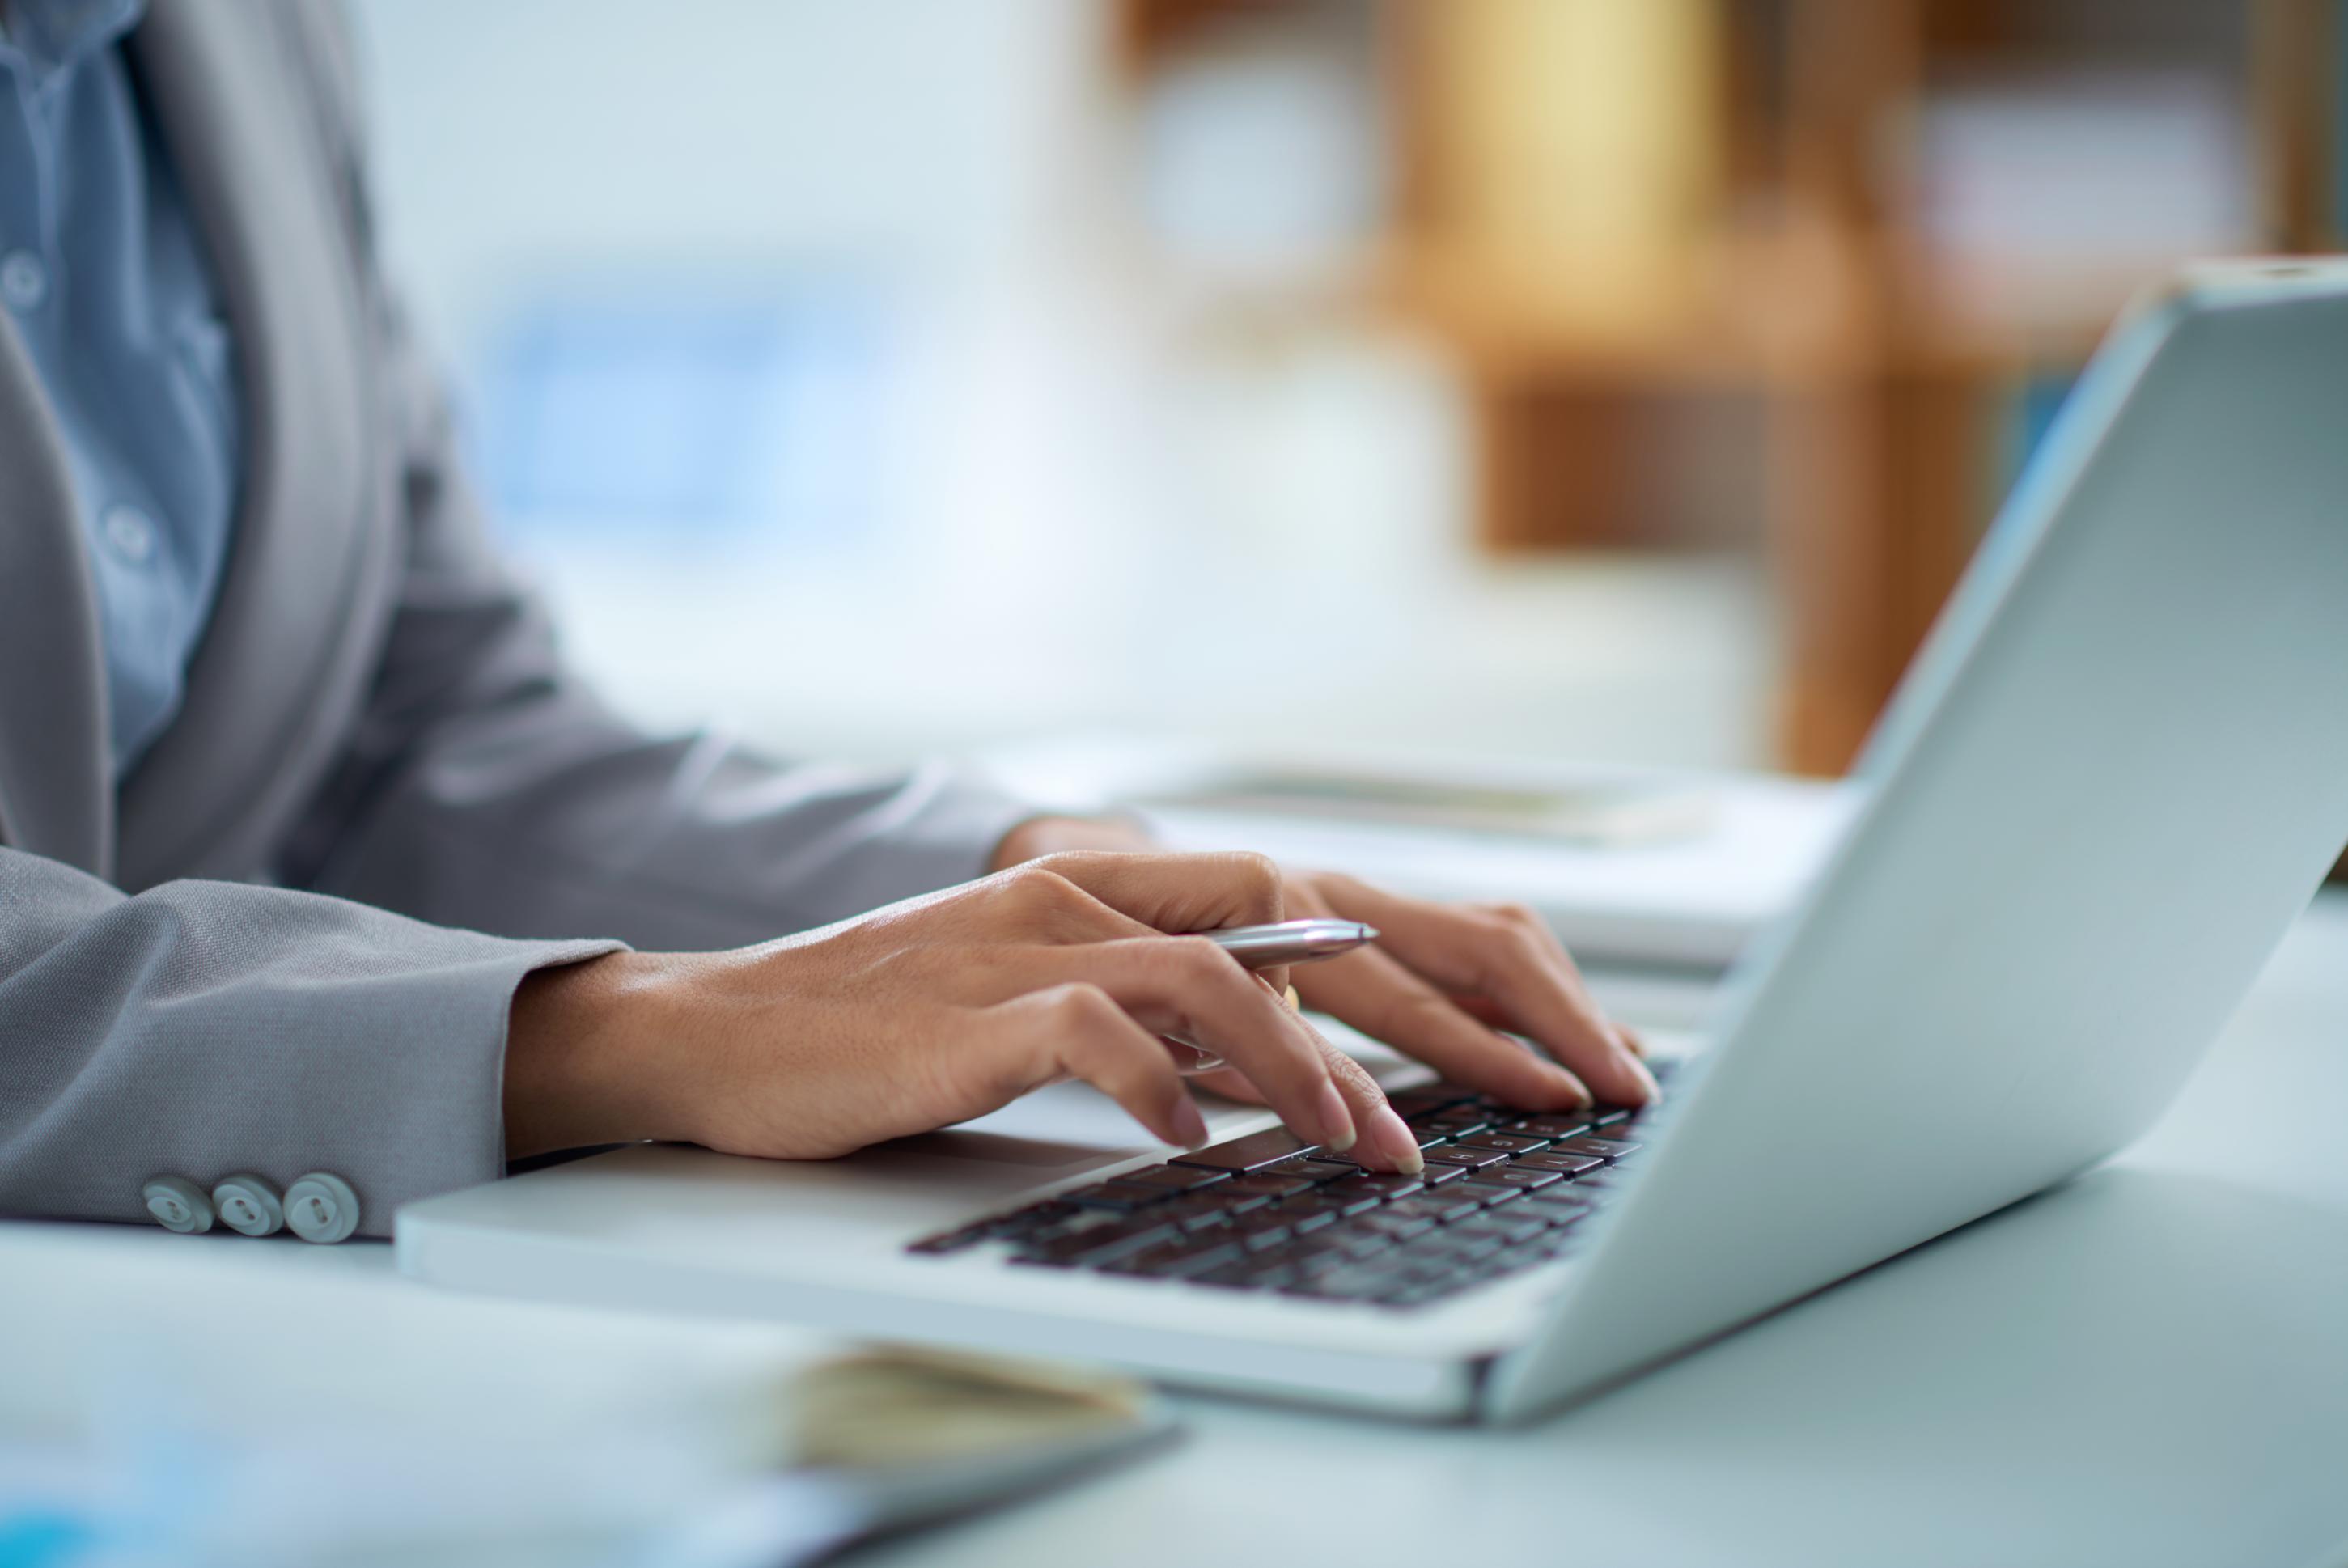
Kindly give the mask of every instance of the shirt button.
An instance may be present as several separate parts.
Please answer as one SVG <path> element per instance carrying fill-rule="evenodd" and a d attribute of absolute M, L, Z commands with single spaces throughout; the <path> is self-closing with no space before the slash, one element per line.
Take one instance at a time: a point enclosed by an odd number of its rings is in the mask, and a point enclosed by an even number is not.
<path fill-rule="evenodd" d="M 157 542 L 155 526 L 146 513 L 134 506 L 117 504 L 107 509 L 101 519 L 102 536 L 111 552 L 119 559 L 131 565 L 143 565 L 154 555 Z"/>
<path fill-rule="evenodd" d="M 47 270 L 40 259 L 29 251 L 15 250 L 0 257 L 0 295 L 11 307 L 20 311 L 28 311 L 38 307 L 46 298 L 48 286 Z"/>
<path fill-rule="evenodd" d="M 359 1217 L 359 1201 L 350 1185 L 334 1173 L 320 1171 L 303 1176 L 288 1186 L 283 1195 L 283 1211 L 288 1226 L 304 1241 L 324 1243 L 342 1242 L 355 1231 Z"/>
<path fill-rule="evenodd" d="M 150 1179 L 141 1188 L 141 1203 L 160 1225 L 182 1234 L 211 1230 L 215 1216 L 212 1203 L 202 1189 L 182 1176 L 170 1175 Z"/>
<path fill-rule="evenodd" d="M 281 1198 L 275 1188 L 265 1179 L 246 1171 L 224 1177 L 214 1188 L 211 1196 L 221 1222 L 244 1235 L 257 1237 L 269 1235 L 282 1227 L 284 1218 Z"/>

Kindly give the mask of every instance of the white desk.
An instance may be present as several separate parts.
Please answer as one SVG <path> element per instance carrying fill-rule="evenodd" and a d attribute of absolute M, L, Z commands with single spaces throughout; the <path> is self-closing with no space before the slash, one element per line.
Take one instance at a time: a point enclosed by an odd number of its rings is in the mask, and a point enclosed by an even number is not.
<path fill-rule="evenodd" d="M 1038 1564 L 1429 1563 L 1457 1558 L 1576 1563 L 2099 1568 L 2342 1568 L 2348 1556 L 2348 897 L 2331 897 L 2301 923 L 2176 1113 L 2114 1166 L 1890 1264 L 1590 1406 L 1524 1432 L 1428 1429 L 1197 1399 L 1185 1401 L 1196 1430 L 1179 1450 L 1073 1491 L 866 1553 L 862 1564 L 1034 1568 Z M 257 1292 L 284 1266 L 382 1271 L 385 1291 L 419 1289 L 389 1274 L 387 1247 L 313 1248 L 229 1239 L 205 1250 L 251 1248 Z M 27 1234 L 55 1227 L 0 1227 L 0 1279 Z M 158 1262 L 191 1242 L 155 1233 Z"/>
<path fill-rule="evenodd" d="M 868 1564 L 1021 1568 L 1047 1563 L 1383 1565 L 1476 1561 L 1580 1563 L 2100 1568 L 2310 1568 L 2348 1564 L 2348 898 L 2330 897 L 2298 927 L 2176 1113 L 2113 1167 L 1902 1259 L 1583 1408 L 1523 1432 L 1431 1430 L 1192 1399 L 1193 1439 L 1174 1455 L 1073 1493 L 870 1555 Z"/>

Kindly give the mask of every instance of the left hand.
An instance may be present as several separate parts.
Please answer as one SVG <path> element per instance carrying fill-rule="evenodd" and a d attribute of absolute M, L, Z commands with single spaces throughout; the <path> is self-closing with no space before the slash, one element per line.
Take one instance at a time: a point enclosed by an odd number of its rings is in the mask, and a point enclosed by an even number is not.
<path fill-rule="evenodd" d="M 1518 903 L 1447 905 L 1393 894 L 1340 873 L 1285 871 L 1282 919 L 1333 916 L 1368 923 L 1382 933 L 1378 944 L 1334 959 L 1296 967 L 1289 974 L 1302 1001 L 1433 1067 L 1445 1078 L 1529 1109 L 1570 1109 L 1598 1100 L 1643 1105 L 1658 1095 L 1635 1035 L 1604 1017 L 1566 951 L 1536 913 Z M 1063 850 L 1159 850 L 1135 824 L 1091 819 L 1040 818 L 1015 828 L 996 851 L 997 868 Z M 1263 1097 L 1235 1069 L 1222 1069 L 1197 1080 L 1220 1093 L 1259 1102 Z"/>

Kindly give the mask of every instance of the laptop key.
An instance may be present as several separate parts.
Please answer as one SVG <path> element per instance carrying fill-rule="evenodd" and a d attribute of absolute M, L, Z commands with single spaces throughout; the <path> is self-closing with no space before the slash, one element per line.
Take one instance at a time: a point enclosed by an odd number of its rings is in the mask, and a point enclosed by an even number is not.
<path fill-rule="evenodd" d="M 1134 1257 L 1118 1271 L 1166 1278 L 1187 1279 L 1241 1258 L 1243 1250 L 1237 1241 L 1217 1235 L 1204 1238 L 1193 1238 Z"/>
<path fill-rule="evenodd" d="M 1235 1195 L 1256 1195 L 1276 1200 L 1293 1197 L 1313 1191 L 1313 1183 L 1299 1178 L 1265 1174 L 1256 1174 L 1235 1178 L 1209 1195 L 1213 1198 L 1224 1198 Z"/>
<path fill-rule="evenodd" d="M 1533 1201 L 1526 1206 L 1529 1209 L 1553 1212 L 1567 1218 L 1553 1220 L 1552 1223 L 1570 1222 L 1570 1219 L 1578 1219 L 1592 1210 L 1594 1194 L 1578 1194 L 1569 1187 L 1559 1187 L 1528 1192 L 1527 1197 Z"/>
<path fill-rule="evenodd" d="M 1381 1215 L 1426 1219 L 1437 1223 L 1445 1223 L 1476 1212 L 1480 1203 L 1455 1196 L 1473 1183 L 1462 1182 L 1452 1188 L 1449 1192 L 1404 1199 L 1387 1205 Z"/>
<path fill-rule="evenodd" d="M 1274 1212 L 1268 1212 L 1248 1216 L 1234 1223 L 1233 1233 L 1240 1243 L 1250 1252 L 1264 1251 L 1287 1243 L 1293 1235 L 1292 1226 Z"/>
<path fill-rule="evenodd" d="M 1401 1199 L 1418 1192 L 1426 1183 L 1419 1178 L 1365 1171 L 1346 1181 L 1326 1190 L 1344 1196 L 1365 1192 L 1385 1200 Z"/>
<path fill-rule="evenodd" d="M 1498 1253 L 1504 1244 L 1499 1238 L 1458 1231 L 1455 1228 L 1439 1231 L 1426 1238 L 1421 1244 L 1431 1248 L 1426 1260 L 1451 1265 L 1480 1260 Z"/>
<path fill-rule="evenodd" d="M 1173 1239 L 1178 1233 L 1173 1226 L 1159 1222 L 1130 1222 L 1102 1227 L 1087 1228 L 1045 1241 L 1025 1243 L 1014 1262 L 1081 1266 L 1110 1262 L 1159 1243 Z"/>
<path fill-rule="evenodd" d="M 1141 1183 L 1111 1181 L 1092 1186 L 1059 1193 L 1060 1202 L 1082 1207 L 1129 1212 L 1166 1201 L 1173 1195 L 1169 1190 Z"/>
<path fill-rule="evenodd" d="M 1561 1173 L 1537 1169 L 1524 1169 L 1519 1163 L 1492 1169 L 1479 1173 L 1474 1180 L 1480 1181 L 1495 1182 L 1530 1190 L 1548 1186 L 1565 1181 Z"/>
<path fill-rule="evenodd" d="M 1550 1222 L 1540 1215 L 1527 1215 L 1520 1207 L 1507 1213 L 1485 1212 L 1469 1217 L 1447 1229 L 1445 1235 L 1468 1234 L 1491 1236 L 1511 1247 L 1548 1234 Z"/>
<path fill-rule="evenodd" d="M 1300 1139 L 1283 1128 L 1274 1128 L 1173 1157 L 1169 1163 L 1216 1169 L 1235 1173 L 1251 1171 L 1298 1155 L 1313 1153 L 1320 1147 Z"/>
<path fill-rule="evenodd" d="M 1564 1176 L 1574 1176 L 1603 1168 L 1606 1161 L 1594 1154 L 1561 1153 L 1553 1149 L 1537 1153 L 1521 1156 L 1513 1161 L 1510 1168 L 1555 1172 Z"/>
<path fill-rule="evenodd" d="M 1229 1172 L 1195 1167 L 1163 1164 L 1125 1173 L 1114 1180 L 1169 1189 L 1177 1191 L 1188 1191 L 1231 1180 Z"/>
<path fill-rule="evenodd" d="M 1351 1163 L 1315 1156 L 1292 1158 L 1264 1168 L 1258 1174 L 1282 1179 L 1303 1180 L 1318 1185 L 1344 1179 L 1355 1173 L 1358 1168 Z"/>
<path fill-rule="evenodd" d="M 1427 1163 L 1416 1180 L 1426 1188 L 1434 1188 L 1466 1178 L 1470 1173 L 1467 1166 L 1437 1162 Z"/>
<path fill-rule="evenodd" d="M 1367 1233 L 1382 1237 L 1392 1242 L 1399 1242 L 1432 1230 L 1437 1222 L 1434 1217 L 1422 1214 L 1398 1212 L 1394 1205 L 1350 1222 Z"/>
<path fill-rule="evenodd" d="M 1149 1210 L 1149 1218 L 1173 1223 L 1185 1232 L 1196 1232 L 1229 1226 L 1234 1217 L 1231 1207 L 1220 1202 L 1210 1193 L 1179 1197 Z M 1262 1207 L 1266 1200 L 1247 1200 L 1252 1206 Z"/>
<path fill-rule="evenodd" d="M 1463 1202 L 1472 1202 L 1480 1207 L 1488 1207 L 1522 1199 L 1527 1195 L 1523 1188 L 1471 1179 L 1458 1183 L 1447 1190 L 1446 1196 L 1454 1198 Z"/>
<path fill-rule="evenodd" d="M 1552 1140 L 1586 1135 L 1597 1126 L 1596 1120 L 1586 1115 L 1568 1113 L 1559 1115 L 1521 1118 L 1507 1124 L 1501 1130 Z"/>
<path fill-rule="evenodd" d="M 1512 1156 L 1535 1152 L 1546 1147 L 1550 1140 L 1535 1136 L 1487 1131 L 1458 1139 L 1456 1147 L 1497 1151 Z"/>
<path fill-rule="evenodd" d="M 1510 1156 L 1505 1151 L 1452 1143 L 1426 1152 L 1425 1157 L 1428 1164 L 1441 1163 L 1472 1171 L 1505 1162 Z"/>
<path fill-rule="evenodd" d="M 1375 1210 L 1385 1199 L 1377 1192 L 1350 1186 L 1342 1190 L 1323 1189 L 1290 1201 L 1282 1207 L 1286 1210 L 1307 1213 L 1325 1213 L 1334 1218 L 1345 1218 Z"/>
<path fill-rule="evenodd" d="M 1634 1142 L 1593 1136 L 1585 1136 L 1561 1140 L 1550 1152 L 1593 1156 L 1611 1160 L 1637 1149 L 1641 1146 Z"/>

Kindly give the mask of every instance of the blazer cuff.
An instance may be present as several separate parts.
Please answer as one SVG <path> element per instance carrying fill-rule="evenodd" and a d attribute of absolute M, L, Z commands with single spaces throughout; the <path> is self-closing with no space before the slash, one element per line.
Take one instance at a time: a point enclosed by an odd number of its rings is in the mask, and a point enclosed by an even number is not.
<path fill-rule="evenodd" d="M 388 1031 L 404 1037 L 368 1053 L 381 1067 L 367 1087 L 378 1110 L 373 1118 L 346 1119 L 314 1133 L 321 1144 L 340 1145 L 340 1154 L 323 1147 L 306 1169 L 339 1170 L 356 1188 L 363 1202 L 359 1234 L 389 1238 L 396 1209 L 410 1202 L 502 1178 L 506 1172 L 503 1102 L 504 1068 L 513 998 L 530 974 L 626 950 L 624 944 L 610 940 L 519 941 L 460 933 L 474 950 L 447 969 L 426 974 L 408 1005 L 390 1004 Z M 283 1161 L 288 1181 L 309 1156 Z M 333 1098 L 336 1085 L 323 1081 L 316 1086 L 322 1099 Z"/>
<path fill-rule="evenodd" d="M 503 1063 L 512 998 L 526 975 L 622 949 L 615 940 L 519 941 L 412 922 L 366 906 L 277 889 L 217 882 L 172 882 L 132 899 L 54 864 L 0 852 L 0 958 L 29 961 L 0 971 L 0 1211 L 60 1218 L 151 1222 L 143 1186 L 170 1177 L 207 1195 L 229 1174 L 255 1174 L 281 1191 L 313 1171 L 335 1175 L 357 1195 L 359 1233 L 386 1237 L 402 1203 L 503 1175 Z"/>

